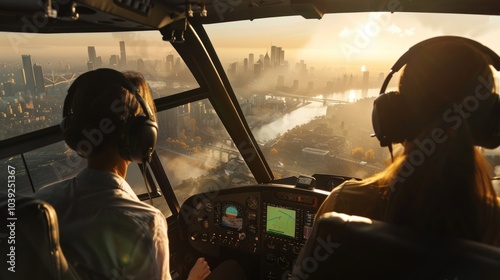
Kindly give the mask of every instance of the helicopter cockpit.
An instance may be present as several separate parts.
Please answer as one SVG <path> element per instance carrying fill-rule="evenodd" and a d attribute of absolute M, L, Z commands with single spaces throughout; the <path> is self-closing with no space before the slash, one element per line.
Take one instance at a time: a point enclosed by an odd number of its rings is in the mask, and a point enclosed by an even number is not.
<path fill-rule="evenodd" d="M 143 175 L 139 164 L 129 166 L 126 179 L 141 200 L 159 209 L 167 219 L 170 244 L 171 275 L 173 279 L 184 279 L 196 258 L 202 256 L 215 266 L 226 260 L 235 260 L 242 266 L 248 279 L 308 279 L 292 274 L 294 264 L 315 228 L 316 213 L 331 191 L 348 180 L 358 181 L 382 171 L 390 161 L 391 153 L 374 138 L 371 117 L 373 103 L 393 63 L 411 46 L 430 37 L 445 35 L 465 36 L 483 43 L 500 52 L 497 38 L 500 8 L 496 1 L 448 1 L 374 0 L 352 1 L 330 0 L 201 0 L 197 1 L 171 0 L 7 0 L 0 3 L 0 144 L 0 179 L 10 208 L 15 209 L 16 199 L 31 196 L 45 186 L 74 177 L 87 163 L 64 143 L 60 127 L 64 99 L 71 84 L 81 73 L 100 68 L 112 68 L 120 71 L 133 70 L 143 74 L 153 94 L 159 133 L 155 152 Z M 491 177 L 500 176 L 500 153 L 497 149 L 482 151 L 491 164 Z M 7 248 L 10 231 L 0 230 L 0 252 L 7 259 L 2 268 L 2 276 L 9 277 Z M 398 72 L 387 86 L 388 91 L 397 89 Z M 22 223 L 21 219 L 11 220 L 3 212 L 2 221 Z M 490 248 L 490 259 L 496 259 L 500 253 Z M 496 192 L 500 194 L 500 184 L 493 180 Z M 495 71 L 495 86 L 500 89 L 498 75 Z"/>

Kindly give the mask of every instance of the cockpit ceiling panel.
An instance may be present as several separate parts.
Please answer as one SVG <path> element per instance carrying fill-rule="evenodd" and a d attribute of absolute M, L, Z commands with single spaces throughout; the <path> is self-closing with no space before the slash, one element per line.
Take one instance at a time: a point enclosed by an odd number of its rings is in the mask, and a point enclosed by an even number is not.
<path fill-rule="evenodd" d="M 339 0 L 186 0 L 33 0 L 1 0 L 0 5 L 0 31 L 30 32 L 45 33 L 130 31 L 149 30 L 159 29 L 173 22 L 186 16 L 200 21 L 205 24 L 255 19 L 262 18 L 298 15 L 310 19 L 320 19 L 325 13 L 346 13 L 388 11 L 395 12 L 416 12 L 500 15 L 500 6 L 497 0 Z M 74 3 L 79 18 L 75 20 L 70 19 L 69 12 Z M 52 9 L 58 12 L 58 17 L 46 17 L 49 4 Z"/>

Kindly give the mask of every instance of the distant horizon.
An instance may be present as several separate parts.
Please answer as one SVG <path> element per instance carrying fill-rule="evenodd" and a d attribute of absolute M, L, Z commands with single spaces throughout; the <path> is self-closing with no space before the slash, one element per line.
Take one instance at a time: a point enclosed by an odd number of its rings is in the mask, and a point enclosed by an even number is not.
<path fill-rule="evenodd" d="M 241 61 L 250 53 L 254 53 L 257 61 L 259 54 L 265 54 L 273 45 L 282 47 L 285 51 L 285 58 L 292 66 L 301 60 L 317 69 L 330 68 L 344 68 L 349 72 L 358 72 L 364 65 L 368 71 L 376 73 L 382 72 L 386 73 L 392 65 L 409 47 L 425 39 L 446 34 L 468 37 L 480 42 L 500 53 L 500 37 L 496 35 L 500 17 L 475 15 L 400 13 L 352 13 L 350 14 L 327 14 L 320 20 L 304 19 L 298 16 L 205 25 L 205 28 L 225 68 L 231 63 Z M 55 65 L 60 61 L 85 64 L 88 59 L 86 46 L 95 46 L 97 55 L 102 57 L 103 64 L 107 65 L 110 55 L 120 55 L 119 41 L 125 41 L 128 59 L 141 58 L 145 60 L 165 59 L 168 54 L 177 54 L 171 44 L 162 40 L 159 31 L 140 32 L 61 34 L 37 34 L 0 32 L 0 60 L 20 63 L 21 54 L 31 54 L 33 63 L 38 62 Z"/>

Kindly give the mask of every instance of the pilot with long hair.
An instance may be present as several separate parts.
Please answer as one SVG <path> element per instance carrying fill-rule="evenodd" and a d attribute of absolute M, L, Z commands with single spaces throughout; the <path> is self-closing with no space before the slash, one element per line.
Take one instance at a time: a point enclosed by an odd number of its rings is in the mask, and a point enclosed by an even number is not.
<path fill-rule="evenodd" d="M 56 210 L 60 227 L 61 247 L 70 264 L 78 273 L 82 279 L 171 279 L 169 268 L 169 246 L 166 220 L 163 214 L 156 208 L 140 201 L 125 179 L 130 162 L 146 163 L 150 157 L 156 143 L 157 129 L 154 112 L 154 105 L 148 85 L 141 74 L 133 72 L 122 73 L 112 69 L 99 69 L 81 74 L 70 87 L 64 104 L 62 128 L 65 140 L 68 146 L 87 159 L 88 165 L 76 177 L 44 188 L 34 195 L 50 203 Z M 211 273 L 210 268 L 204 258 L 199 258 L 189 274 L 189 279 L 204 279 Z"/>
<path fill-rule="evenodd" d="M 494 93 L 493 75 L 490 65 L 495 55 L 487 54 L 477 42 L 459 37 L 434 37 L 410 52 L 409 57 L 405 57 L 406 66 L 399 82 L 399 92 L 392 92 L 382 98 L 378 97 L 375 102 L 373 118 L 375 131 L 380 141 L 389 141 L 385 144 L 402 143 L 403 151 L 395 157 L 391 165 L 380 173 L 361 181 L 348 181 L 334 189 L 318 210 L 318 216 L 329 211 L 366 217 L 412 228 L 415 232 L 432 233 L 471 240 L 500 247 L 500 214 L 499 214 L 499 199 L 490 181 L 491 170 L 479 147 L 494 148 L 500 145 L 500 110 L 498 95 Z M 397 134 L 385 140 L 384 135 Z M 378 98 L 385 99 L 386 103 L 378 102 Z M 382 129 L 376 126 L 389 126 Z"/>

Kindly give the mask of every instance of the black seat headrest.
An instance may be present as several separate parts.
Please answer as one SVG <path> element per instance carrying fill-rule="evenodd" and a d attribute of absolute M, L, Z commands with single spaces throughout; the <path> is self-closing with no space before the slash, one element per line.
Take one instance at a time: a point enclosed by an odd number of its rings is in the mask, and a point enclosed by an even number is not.
<path fill-rule="evenodd" d="M 0 245 L 0 261 L 2 264 L 2 269 L 0 272 L 1 279 L 79 279 L 76 273 L 68 264 L 60 246 L 59 239 L 59 227 L 56 213 L 51 205 L 43 201 L 30 197 L 23 197 L 17 196 L 9 200 L 7 194 L 0 194 L 0 218 L 3 224 L 7 224 L 0 229 L 1 240 Z"/>
<path fill-rule="evenodd" d="M 417 235 L 409 229 L 395 225 L 356 216 L 331 212 L 323 215 L 316 220 L 313 231 L 301 252 L 294 266 L 292 279 L 440 279 L 500 279 L 500 248 L 465 240 L 439 236 L 421 236 Z"/>

